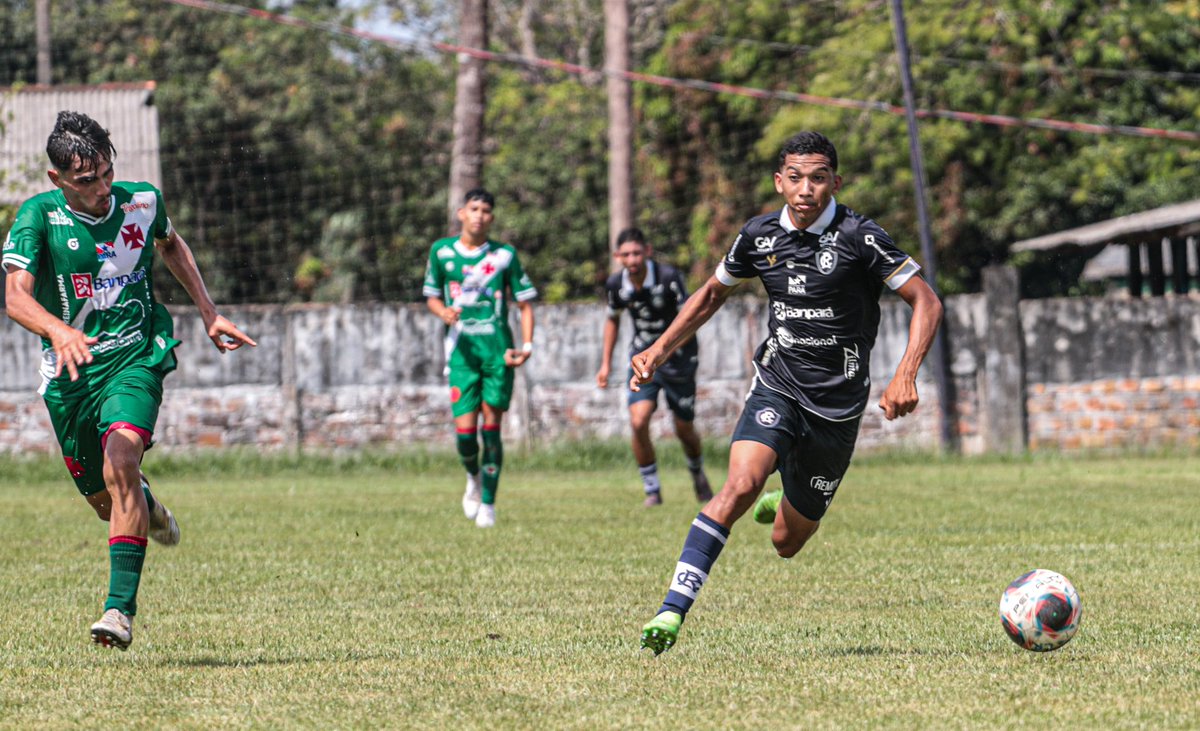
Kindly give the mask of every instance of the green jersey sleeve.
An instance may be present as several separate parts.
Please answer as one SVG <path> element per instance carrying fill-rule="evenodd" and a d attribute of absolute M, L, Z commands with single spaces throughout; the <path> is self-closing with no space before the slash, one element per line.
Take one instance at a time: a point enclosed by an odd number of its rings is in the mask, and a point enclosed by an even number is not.
<path fill-rule="evenodd" d="M 152 235 L 157 240 L 161 240 L 165 239 L 169 236 L 173 229 L 161 191 L 154 187 L 154 189 L 157 205 L 156 216 L 153 224 Z"/>
<path fill-rule="evenodd" d="M 446 295 L 444 291 L 445 277 L 443 269 L 440 265 L 441 258 L 438 254 L 442 247 L 441 241 L 437 241 L 431 248 L 427 264 L 423 285 L 422 293 L 425 298 L 440 298 L 445 299 Z"/>
<path fill-rule="evenodd" d="M 4 242 L 1 262 L 4 269 L 10 271 L 19 269 L 27 271 L 36 277 L 42 253 L 47 241 L 46 216 L 36 196 L 25 202 L 18 211 L 15 221 Z"/>
<path fill-rule="evenodd" d="M 529 301 L 535 298 L 538 293 L 532 282 L 523 269 L 519 257 L 514 249 L 512 253 L 512 259 L 506 271 L 507 283 L 512 292 L 515 299 L 520 302 Z"/>

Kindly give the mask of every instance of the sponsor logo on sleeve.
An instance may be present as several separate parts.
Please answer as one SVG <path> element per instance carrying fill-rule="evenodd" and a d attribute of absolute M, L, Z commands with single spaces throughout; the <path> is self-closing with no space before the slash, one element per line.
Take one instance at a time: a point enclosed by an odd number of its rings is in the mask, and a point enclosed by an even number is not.
<path fill-rule="evenodd" d="M 894 258 L 887 253 L 878 243 L 873 234 L 864 234 L 864 243 L 869 246 L 875 249 L 886 262 L 890 263 L 894 263 Z"/>
<path fill-rule="evenodd" d="M 739 234 L 732 245 L 726 257 L 726 261 L 731 263 L 735 261 L 735 253 L 740 242 L 743 236 L 739 233 Z"/>
<path fill-rule="evenodd" d="M 94 295 L 92 275 L 89 273 L 72 273 L 70 276 L 75 298 L 78 299 L 89 299 Z"/>

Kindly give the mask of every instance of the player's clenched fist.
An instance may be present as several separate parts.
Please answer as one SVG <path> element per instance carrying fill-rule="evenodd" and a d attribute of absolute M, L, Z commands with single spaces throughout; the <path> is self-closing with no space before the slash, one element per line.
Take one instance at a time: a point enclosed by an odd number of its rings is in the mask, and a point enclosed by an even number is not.
<path fill-rule="evenodd" d="M 651 382 L 658 364 L 658 353 L 653 347 L 635 355 L 631 360 L 631 366 L 633 373 L 630 383 L 631 390 L 635 392 L 640 391 L 640 385 Z"/>

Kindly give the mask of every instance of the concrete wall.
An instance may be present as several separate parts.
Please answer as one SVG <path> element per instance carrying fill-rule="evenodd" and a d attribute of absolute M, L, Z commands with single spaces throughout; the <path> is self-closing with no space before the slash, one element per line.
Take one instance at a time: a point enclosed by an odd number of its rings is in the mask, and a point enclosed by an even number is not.
<path fill-rule="evenodd" d="M 945 328 L 953 387 L 952 430 L 964 452 L 1197 444 L 1200 440 L 1200 303 L 1189 300 L 1064 299 L 1017 302 L 1010 288 L 1016 281 L 999 272 L 984 294 L 948 298 Z M 420 305 L 226 307 L 225 314 L 259 341 L 259 348 L 220 355 L 208 341 L 192 308 L 174 308 L 181 366 L 169 378 L 156 436 L 162 449 L 252 444 L 266 449 L 392 447 L 422 443 L 451 444 L 451 427 L 439 322 Z M 537 305 L 537 350 L 518 375 L 515 398 L 506 421 L 506 439 L 515 446 L 560 440 L 623 437 L 628 433 L 622 380 L 616 372 L 607 391 L 595 388 L 604 311 L 600 304 Z M 702 329 L 697 424 L 704 435 L 724 438 L 731 432 L 753 372 L 748 358 L 766 330 L 762 302 L 735 298 Z M 915 415 L 887 423 L 875 405 L 906 345 L 909 308 L 889 293 L 883 298 L 880 334 L 871 362 L 872 402 L 863 423 L 859 451 L 898 447 L 936 448 L 940 410 L 930 368 L 923 369 L 918 385 L 922 400 Z M 5 317 L 0 320 L 0 450 L 18 452 L 56 450 L 43 406 L 35 392 L 38 342 Z M 654 425 L 660 438 L 671 434 L 669 412 L 663 407 Z M 629 324 L 624 321 L 616 359 L 623 363 Z"/>

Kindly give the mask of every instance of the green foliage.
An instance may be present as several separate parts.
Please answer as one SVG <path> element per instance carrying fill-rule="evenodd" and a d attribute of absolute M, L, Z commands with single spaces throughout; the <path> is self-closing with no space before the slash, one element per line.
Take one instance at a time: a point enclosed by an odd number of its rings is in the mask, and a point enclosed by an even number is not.
<path fill-rule="evenodd" d="M 417 300 L 428 245 L 444 232 L 455 58 L 400 50 L 320 31 L 160 3 L 55 0 L 54 29 L 54 47 L 54 80 L 65 84 L 155 79 L 163 145 L 164 187 L 175 223 L 195 249 L 214 295 L 222 301 Z M 935 0 L 906 4 L 918 105 L 923 108 L 1186 130 L 1200 128 L 1200 8 L 1194 0 L 1148 3 L 1108 0 L 962 2 Z M 919 252 L 906 123 L 897 115 L 634 83 L 636 216 L 662 256 L 690 272 L 694 284 L 707 276 L 746 218 L 779 205 L 770 180 L 780 142 L 802 128 L 822 129 L 838 144 L 845 186 L 838 199 L 880 222 L 908 252 Z M 1193 198 L 1200 187 L 1200 144 L 922 118 L 920 126 L 941 289 L 948 293 L 976 290 L 982 267 L 1007 260 L 1007 246 L 1017 240 Z M 497 62 L 488 65 L 484 182 L 498 194 L 496 235 L 520 248 L 528 271 L 549 301 L 594 297 L 608 269 L 606 103 L 602 80 Z M 810 3 L 644 0 L 633 4 L 632 69 L 671 77 L 900 105 L 902 98 L 888 5 L 874 0 Z M 604 62 L 601 3 L 495 1 L 490 3 L 492 48 L 598 67 Z M 422 38 L 455 41 L 457 5 L 441 0 L 248 2 L 247 6 L 277 8 L 314 21 L 349 24 L 356 14 L 389 11 Z M 22 84 L 34 78 L 33 2 L 21 0 L 0 7 L 0 30 L 12 50 L 0 57 L 0 85 Z M 1027 292 L 1076 292 L 1073 276 L 1081 261 L 1031 261 L 1024 270 Z"/>

